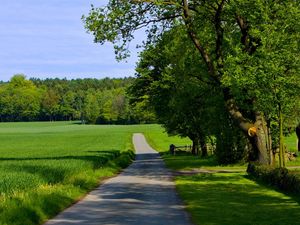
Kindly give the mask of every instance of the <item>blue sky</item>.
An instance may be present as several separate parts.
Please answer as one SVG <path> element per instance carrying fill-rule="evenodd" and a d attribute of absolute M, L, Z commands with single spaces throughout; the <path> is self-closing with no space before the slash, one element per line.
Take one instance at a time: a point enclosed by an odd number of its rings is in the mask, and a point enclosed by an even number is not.
<path fill-rule="evenodd" d="M 81 15 L 89 13 L 90 5 L 101 6 L 106 4 L 107 0 L 0 0 L 1 5 L 0 10 L 0 80 L 8 81 L 15 74 L 22 73 L 28 77 L 38 77 L 43 79 L 49 77 L 70 78 L 80 78 L 95 77 L 95 78 L 134 76 L 135 63 L 137 60 L 137 51 L 135 48 L 136 43 L 140 43 L 143 38 L 143 34 L 137 34 L 137 42 L 131 44 L 132 56 L 125 62 L 120 63 L 116 62 L 112 46 L 109 44 L 102 45 L 93 43 L 93 37 L 84 30 L 84 26 L 81 20 Z"/>

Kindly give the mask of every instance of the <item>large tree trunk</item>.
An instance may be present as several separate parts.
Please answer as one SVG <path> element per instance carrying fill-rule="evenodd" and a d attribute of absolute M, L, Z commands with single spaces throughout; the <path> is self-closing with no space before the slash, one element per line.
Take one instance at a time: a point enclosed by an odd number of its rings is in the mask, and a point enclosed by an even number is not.
<path fill-rule="evenodd" d="M 263 114 L 259 113 L 256 113 L 256 123 L 255 121 L 256 134 L 254 138 L 255 138 L 255 146 L 252 147 L 256 147 L 258 152 L 258 162 L 262 164 L 269 164 L 271 163 L 270 152 L 272 152 L 271 147 L 270 139 L 269 138 L 270 136 L 268 127 L 264 117 Z"/>
<path fill-rule="evenodd" d="M 261 164 L 271 164 L 270 156 L 271 146 L 270 139 L 270 135 L 268 127 L 264 117 L 262 113 L 256 112 L 255 118 L 255 122 L 253 123 L 249 120 L 243 117 L 242 113 L 240 112 L 233 99 L 228 97 L 227 93 L 225 91 L 225 96 L 226 106 L 228 111 L 232 118 L 248 137 L 251 144 L 252 149 L 255 153 L 255 158 L 253 159 L 257 161 Z"/>

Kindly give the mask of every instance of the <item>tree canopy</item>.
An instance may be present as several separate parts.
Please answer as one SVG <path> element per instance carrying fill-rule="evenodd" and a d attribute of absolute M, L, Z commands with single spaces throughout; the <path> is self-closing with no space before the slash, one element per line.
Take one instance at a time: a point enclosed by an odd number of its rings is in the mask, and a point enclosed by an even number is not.
<path fill-rule="evenodd" d="M 146 123 L 154 120 L 154 118 L 145 117 L 141 118 L 135 112 L 135 108 L 129 107 L 129 102 L 126 92 L 126 88 L 133 82 L 134 78 L 124 78 L 112 79 L 108 78 L 102 79 L 78 79 L 74 80 L 58 79 L 47 79 L 43 80 L 35 78 L 27 79 L 23 74 L 13 76 L 9 82 L 0 84 L 0 117 L 1 121 L 34 121 L 39 120 L 43 121 L 66 120 L 80 120 L 84 123 L 119 124 L 124 124 L 142 122 Z"/>
<path fill-rule="evenodd" d="M 193 57 L 193 62 L 198 69 L 195 73 L 199 79 L 215 88 L 220 90 L 227 111 L 236 126 L 247 135 L 248 141 L 256 155 L 257 160 L 265 164 L 270 163 L 272 150 L 271 124 L 278 121 L 279 107 L 287 115 L 295 105 L 295 99 L 299 90 L 300 82 L 298 77 L 299 69 L 299 28 L 300 10 L 299 1 L 291 0 L 284 1 L 274 0 L 236 0 L 232 1 L 224 0 L 203 1 L 199 0 L 132 0 L 128 1 L 116 0 L 110 0 L 107 6 L 99 8 L 92 7 L 91 11 L 84 19 L 87 30 L 93 34 L 96 42 L 103 43 L 107 41 L 114 43 L 117 60 L 128 56 L 128 44 L 134 37 L 134 31 L 142 28 L 146 29 L 148 36 L 145 46 L 158 43 L 166 32 L 174 29 L 181 36 L 189 37 L 181 40 L 181 48 L 184 53 L 191 44 L 198 57 Z M 169 46 L 167 51 L 174 52 L 181 52 Z M 165 57 L 161 57 L 162 62 Z"/>

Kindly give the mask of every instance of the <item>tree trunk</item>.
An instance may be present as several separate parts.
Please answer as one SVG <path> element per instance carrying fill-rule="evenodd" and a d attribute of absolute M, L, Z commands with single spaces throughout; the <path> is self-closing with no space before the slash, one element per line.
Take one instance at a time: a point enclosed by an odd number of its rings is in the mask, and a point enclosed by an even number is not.
<path fill-rule="evenodd" d="M 192 153 L 193 155 L 197 155 L 199 151 L 199 141 L 196 139 L 192 139 Z"/>
<path fill-rule="evenodd" d="M 208 152 L 206 142 L 205 137 L 201 132 L 199 139 L 199 141 L 201 149 L 202 154 L 201 155 L 202 157 L 206 157 L 208 154 Z"/>
<path fill-rule="evenodd" d="M 224 95 L 226 102 L 226 106 L 230 115 L 235 122 L 243 131 L 248 137 L 252 148 L 255 153 L 255 158 L 251 160 L 257 161 L 261 164 L 270 164 L 270 152 L 271 150 L 270 135 L 268 127 L 264 117 L 262 113 L 258 112 L 255 113 L 255 122 L 254 124 L 245 118 L 243 116 L 236 105 L 234 99 L 230 98 L 227 91 L 225 89 Z"/>
<path fill-rule="evenodd" d="M 268 138 L 269 148 L 270 165 L 273 167 L 277 166 L 276 165 L 276 149 L 273 149 L 272 143 L 271 132 L 270 125 L 270 121 L 267 121 Z"/>
<path fill-rule="evenodd" d="M 255 124 L 256 130 L 256 136 L 254 137 L 255 141 L 255 146 L 252 146 L 256 148 L 257 152 L 258 159 L 257 159 L 260 164 L 270 164 L 271 162 L 270 158 L 271 144 L 269 140 L 270 135 L 269 133 L 269 129 L 267 128 L 267 124 L 265 120 L 263 115 L 260 113 L 256 113 L 256 120 Z"/>
<path fill-rule="evenodd" d="M 296 133 L 298 141 L 297 144 L 298 142 L 297 146 L 298 148 L 298 152 L 300 152 L 300 123 L 296 128 Z"/>
<path fill-rule="evenodd" d="M 240 111 L 236 105 L 236 103 L 230 92 L 229 88 L 223 88 L 224 98 L 228 112 L 237 125 L 238 125 L 249 138 L 253 149 L 257 152 L 257 161 L 262 164 L 270 164 L 270 156 L 269 152 L 271 148 L 269 141 L 269 134 L 263 115 L 257 114 L 256 118 L 254 123 L 245 118 Z M 196 34 L 197 34 L 193 28 L 193 20 L 191 12 L 190 14 L 189 1 L 187 0 L 183 0 L 183 9 L 184 19 L 186 26 L 188 34 L 197 50 L 198 50 L 207 66 L 208 72 L 213 80 L 221 87 L 221 83 L 222 71 L 216 69 L 213 61 L 207 50 L 204 46 L 201 40 Z M 243 39 L 241 44 L 245 45 L 245 50 L 251 55 L 255 49 L 252 45 L 250 45 L 243 41 L 243 40 L 248 41 L 246 40 L 250 38 L 248 32 L 248 27 L 243 18 L 239 17 L 238 22 L 242 31 L 242 32 L 246 32 Z M 218 8 L 216 12 L 216 16 L 218 16 L 222 13 L 224 5 L 226 1 L 221 1 Z M 222 41 L 222 33 L 218 34 L 219 42 Z M 255 131 L 249 134 L 249 132 L 251 128 Z M 221 22 L 221 20 L 217 20 L 216 22 Z M 220 46 L 216 49 L 220 48 Z"/>

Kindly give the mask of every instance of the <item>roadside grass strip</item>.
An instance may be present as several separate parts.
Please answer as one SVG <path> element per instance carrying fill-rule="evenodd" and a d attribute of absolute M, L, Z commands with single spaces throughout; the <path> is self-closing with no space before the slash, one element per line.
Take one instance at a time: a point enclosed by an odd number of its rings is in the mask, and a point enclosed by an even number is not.
<path fill-rule="evenodd" d="M 185 202 L 195 224 L 208 225 L 232 225 L 236 224 L 241 225 L 295 225 L 300 224 L 300 213 L 299 198 L 286 195 L 275 190 L 258 184 L 252 180 L 248 179 L 245 173 L 215 173 L 213 174 L 199 174 L 191 176 L 180 176 L 176 177 L 176 186 L 180 195 Z"/>
<path fill-rule="evenodd" d="M 167 145 L 174 142 L 185 143 L 188 141 L 177 137 L 168 137 L 162 132 L 154 134 L 150 133 L 146 134 L 149 142 L 152 146 L 160 151 L 167 166 L 174 171 L 175 175 L 180 175 L 175 177 L 176 187 L 180 196 L 186 205 L 187 210 L 190 212 L 193 222 L 200 225 L 296 225 L 300 224 L 300 196 L 288 195 L 275 189 L 256 182 L 250 179 L 246 172 L 235 172 L 238 171 L 246 171 L 246 164 L 222 165 L 218 165 L 214 157 L 211 156 L 204 158 L 187 154 L 171 156 L 168 152 Z M 290 165 L 300 165 L 298 159 L 295 161 L 288 164 Z M 288 142 L 291 146 L 295 141 L 295 137 Z M 184 171 L 190 171 L 192 172 L 182 175 Z"/>

